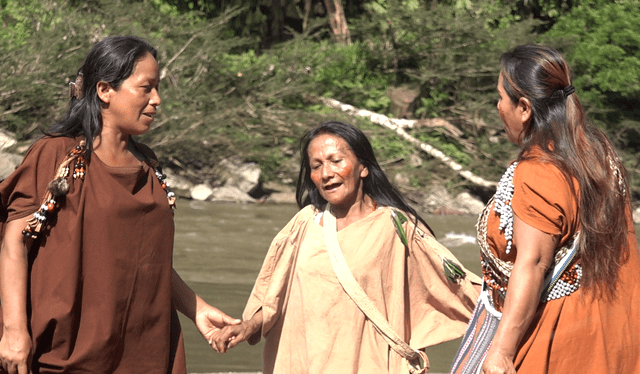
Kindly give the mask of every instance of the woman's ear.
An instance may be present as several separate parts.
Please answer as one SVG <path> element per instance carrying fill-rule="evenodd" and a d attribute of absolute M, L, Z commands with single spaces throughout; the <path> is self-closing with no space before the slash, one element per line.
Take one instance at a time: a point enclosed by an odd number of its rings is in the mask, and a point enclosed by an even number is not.
<path fill-rule="evenodd" d="M 518 102 L 518 109 L 520 113 L 522 122 L 523 124 L 528 123 L 531 118 L 532 112 L 531 104 L 529 100 L 523 97 L 521 97 Z"/>
<path fill-rule="evenodd" d="M 362 170 L 360 172 L 360 178 L 362 179 L 366 178 L 369 174 L 368 168 L 365 166 L 363 166 Z"/>
<path fill-rule="evenodd" d="M 101 81 L 100 81 L 96 84 L 96 88 L 97 94 L 98 96 L 103 103 L 109 103 L 110 99 L 111 93 L 113 90 L 112 86 L 107 82 Z"/>

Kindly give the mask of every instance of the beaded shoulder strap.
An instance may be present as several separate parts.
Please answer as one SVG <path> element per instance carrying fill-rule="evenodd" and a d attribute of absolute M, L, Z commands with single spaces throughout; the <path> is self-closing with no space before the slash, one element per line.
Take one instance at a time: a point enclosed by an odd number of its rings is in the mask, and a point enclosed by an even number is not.
<path fill-rule="evenodd" d="M 22 233 L 25 237 L 34 239 L 47 227 L 49 222 L 56 214 L 59 209 L 61 200 L 65 197 L 69 190 L 69 184 L 67 180 L 70 170 L 70 164 L 75 161 L 73 179 L 79 178 L 83 180 L 85 175 L 85 167 L 86 141 L 83 139 L 70 151 L 60 165 L 54 178 L 49 184 L 41 205 L 39 210 L 35 212 L 31 218 L 27 221 L 27 225 Z"/>
<path fill-rule="evenodd" d="M 168 203 L 172 209 L 176 209 L 176 197 L 175 193 L 171 191 L 166 181 L 167 176 L 163 173 L 158 161 L 154 157 L 152 151 L 151 154 L 144 149 L 139 148 L 135 141 L 131 140 L 130 139 L 130 143 L 134 149 L 138 152 L 148 166 L 153 169 L 156 176 L 167 196 Z"/>
<path fill-rule="evenodd" d="M 506 251 L 508 254 L 511 248 L 513 233 L 513 212 L 511 204 L 514 190 L 513 177 L 518 162 L 514 162 L 505 173 L 499 182 L 497 191 L 485 207 L 479 218 L 477 225 L 477 238 L 481 251 L 483 279 L 489 287 L 499 292 L 503 299 L 506 295 L 508 283 L 513 267 L 513 262 L 500 260 L 490 249 L 487 239 L 487 219 L 493 209 L 500 217 L 499 230 L 503 232 L 507 241 L 507 247 Z M 579 239 L 579 231 L 564 246 L 557 249 L 554 258 L 553 265 L 546 277 L 545 284 L 541 297 L 544 300 L 550 300 L 567 295 L 578 289 L 581 276 L 581 268 L 577 254 Z"/>

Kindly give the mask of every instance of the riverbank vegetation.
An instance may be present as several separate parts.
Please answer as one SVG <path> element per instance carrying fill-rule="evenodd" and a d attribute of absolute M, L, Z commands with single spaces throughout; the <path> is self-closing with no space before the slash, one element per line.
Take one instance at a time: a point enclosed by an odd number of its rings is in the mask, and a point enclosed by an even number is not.
<path fill-rule="evenodd" d="M 591 120 L 612 138 L 631 176 L 633 201 L 640 201 L 640 17 L 639 0 L 219 0 L 0 0 L 0 128 L 16 133 L 19 140 L 29 142 L 63 114 L 67 107 L 68 87 L 93 43 L 109 35 L 134 34 L 149 40 L 160 52 L 162 106 L 152 129 L 142 140 L 155 149 L 165 166 L 198 183 L 219 184 L 217 162 L 232 155 L 260 165 L 264 181 L 292 185 L 297 177 L 298 140 L 309 127 L 333 118 L 356 124 L 370 136 L 385 169 L 404 190 L 418 195 L 434 182 L 455 190 L 469 190 L 484 197 L 487 192 L 391 132 L 367 120 L 355 118 L 321 104 L 323 96 L 392 117 L 421 120 L 406 132 L 443 152 L 462 167 L 483 178 L 496 181 L 518 150 L 506 140 L 495 106 L 499 56 L 505 51 L 521 43 L 541 43 L 555 47 L 564 53 L 574 70 L 576 91 Z"/>

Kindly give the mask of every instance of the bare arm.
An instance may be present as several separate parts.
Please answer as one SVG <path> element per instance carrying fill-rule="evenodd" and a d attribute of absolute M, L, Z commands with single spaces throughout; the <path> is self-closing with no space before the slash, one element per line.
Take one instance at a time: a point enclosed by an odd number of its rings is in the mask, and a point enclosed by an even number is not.
<path fill-rule="evenodd" d="M 532 321 L 539 303 L 545 275 L 553 261 L 554 252 L 558 242 L 558 237 L 550 235 L 528 225 L 516 216 L 514 216 L 514 235 L 513 239 L 518 251 L 510 279 L 502 317 L 482 369 L 482 374 L 516 373 L 513 362 L 517 352 L 517 348 Z"/>
<path fill-rule="evenodd" d="M 30 372 L 32 348 L 31 338 L 28 330 L 27 309 L 27 291 L 28 269 L 27 247 L 22 232 L 29 217 L 12 221 L 6 224 L 0 252 L 0 298 L 2 306 L 3 320 L 3 334 L 0 340 L 0 358 L 4 369 L 11 373 L 25 374 Z"/>
<path fill-rule="evenodd" d="M 225 326 L 241 323 L 240 321 L 229 316 L 218 309 L 208 304 L 193 291 L 182 279 L 175 269 L 172 269 L 172 299 L 176 309 L 193 321 L 203 337 L 213 346 L 213 334 Z"/>

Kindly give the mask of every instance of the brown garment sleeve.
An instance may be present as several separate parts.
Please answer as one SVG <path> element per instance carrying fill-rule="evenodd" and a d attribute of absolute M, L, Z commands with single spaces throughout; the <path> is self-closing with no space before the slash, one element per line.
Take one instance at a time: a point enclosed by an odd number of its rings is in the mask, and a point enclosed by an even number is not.
<path fill-rule="evenodd" d="M 26 154 L 22 162 L 16 170 L 0 184 L 0 203 L 2 207 L 2 223 L 28 216 L 38 210 L 49 183 L 55 175 L 58 166 L 75 142 L 73 138 L 54 138 L 46 137 L 33 144 Z"/>

